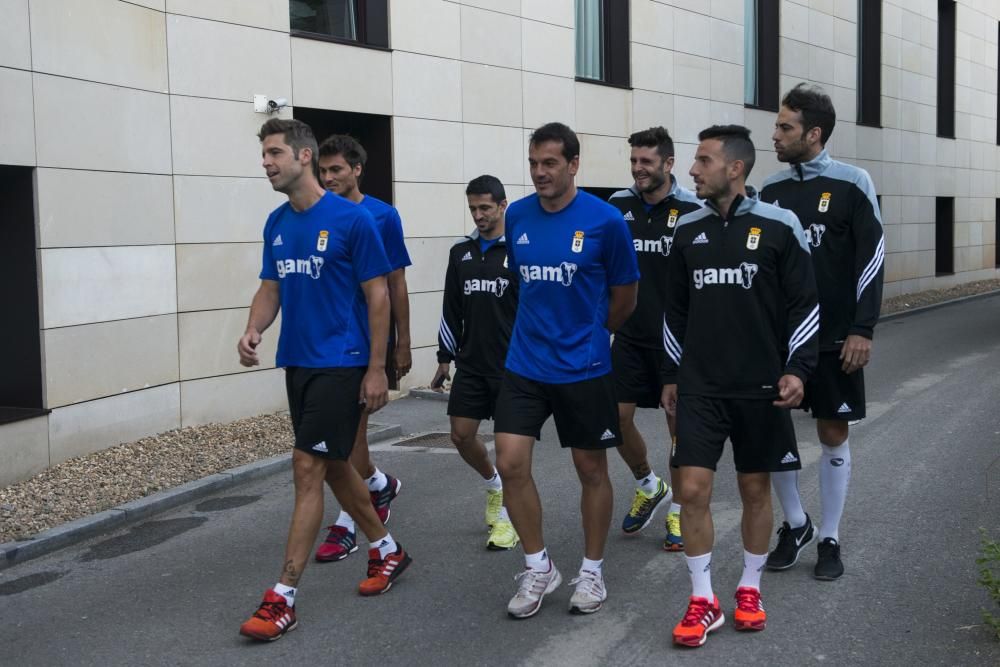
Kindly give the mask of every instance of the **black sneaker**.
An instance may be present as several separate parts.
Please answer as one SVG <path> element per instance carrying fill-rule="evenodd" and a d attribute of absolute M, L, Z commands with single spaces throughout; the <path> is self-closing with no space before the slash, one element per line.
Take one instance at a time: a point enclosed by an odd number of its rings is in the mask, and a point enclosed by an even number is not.
<path fill-rule="evenodd" d="M 844 572 L 844 568 L 840 556 L 840 545 L 834 538 L 825 538 L 818 545 L 818 560 L 814 570 L 814 578 L 821 580 L 826 580 L 831 581 L 840 578 Z"/>
<path fill-rule="evenodd" d="M 793 530 L 787 522 L 783 522 L 782 526 L 777 533 L 779 537 L 777 547 L 767 556 L 766 567 L 770 570 L 785 570 L 795 565 L 802 550 L 815 539 L 815 530 L 810 518 L 807 513 L 805 525 Z"/>

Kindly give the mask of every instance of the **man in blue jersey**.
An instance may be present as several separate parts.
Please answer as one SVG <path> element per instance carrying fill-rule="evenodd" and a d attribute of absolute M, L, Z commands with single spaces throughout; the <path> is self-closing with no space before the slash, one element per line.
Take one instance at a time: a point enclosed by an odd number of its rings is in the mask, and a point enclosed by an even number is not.
<path fill-rule="evenodd" d="M 295 440 L 292 459 L 295 490 L 295 502 L 280 581 L 265 593 L 261 606 L 239 630 L 245 637 L 272 642 L 296 627 L 295 592 L 323 519 L 324 479 L 331 483 L 341 506 L 353 517 L 370 540 L 368 576 L 358 588 L 363 596 L 386 592 L 411 559 L 383 527 L 363 480 L 349 461 L 362 411 L 372 413 L 387 403 L 387 381 L 384 364 L 388 328 L 389 308 L 385 276 L 390 268 L 371 214 L 365 209 L 325 191 L 315 176 L 317 145 L 310 127 L 298 120 L 271 119 L 260 129 L 264 170 L 274 190 L 286 194 L 289 201 L 271 213 L 264 228 L 261 284 L 253 299 L 246 331 L 237 346 L 241 364 L 248 367 L 260 364 L 257 350 L 264 332 L 282 310 L 276 365 L 286 369 L 286 386 Z"/>
<path fill-rule="evenodd" d="M 545 420 L 553 415 L 561 445 L 570 448 L 582 489 L 581 504 L 585 543 L 584 556 L 569 607 L 572 613 L 598 612 L 607 596 L 602 571 L 603 553 L 612 512 L 612 487 L 608 476 L 606 449 L 621 444 L 616 396 L 611 376 L 610 333 L 623 324 L 635 308 L 639 273 L 631 235 L 620 211 L 574 185 L 579 165 L 579 142 L 575 133 L 562 123 L 549 123 L 535 130 L 529 142 L 529 168 L 536 193 L 509 205 L 506 222 L 509 269 L 519 280 L 519 304 L 495 415 L 497 466 L 502 478 L 508 512 L 524 546 L 526 569 L 518 576 L 519 587 L 507 607 L 509 616 L 526 619 L 537 612 L 545 595 L 561 584 L 561 575 L 546 553 L 541 526 L 541 504 L 531 472 L 532 450 Z"/>
<path fill-rule="evenodd" d="M 322 185 L 328 190 L 368 209 L 375 219 L 391 270 L 387 277 L 391 319 L 396 325 L 394 360 L 398 379 L 406 375 L 411 367 L 409 308 L 405 269 L 411 262 L 405 246 L 400 216 L 394 207 L 372 196 L 363 194 L 359 187 L 367 157 L 365 149 L 352 137 L 345 135 L 333 135 L 324 140 L 319 148 L 319 174 Z M 402 487 L 400 480 L 382 472 L 371 462 L 367 438 L 368 416 L 362 414 L 351 459 L 359 474 L 365 479 L 371 494 L 371 500 L 383 522 L 389 519 L 391 502 Z M 330 528 L 326 540 L 318 548 L 315 555 L 316 560 L 322 562 L 342 560 L 357 550 L 356 539 L 356 527 L 348 512 L 342 510 L 338 518 Z"/>

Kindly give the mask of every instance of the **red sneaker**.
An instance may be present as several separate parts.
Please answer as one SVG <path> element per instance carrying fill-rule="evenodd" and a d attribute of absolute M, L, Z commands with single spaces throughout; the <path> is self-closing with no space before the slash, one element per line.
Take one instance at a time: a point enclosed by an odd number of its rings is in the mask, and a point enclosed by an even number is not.
<path fill-rule="evenodd" d="M 274 641 L 281 638 L 284 634 L 296 628 L 297 622 L 294 608 L 288 605 L 284 597 L 270 589 L 265 592 L 263 601 L 258 609 L 250 619 L 241 625 L 240 634 L 260 641 Z"/>
<path fill-rule="evenodd" d="M 343 560 L 358 549 L 355 532 L 338 525 L 331 525 L 325 542 L 318 547 L 315 556 L 315 560 L 321 562 L 329 562 Z"/>
<path fill-rule="evenodd" d="M 401 545 L 397 545 L 397 550 L 382 559 L 378 548 L 369 549 L 368 578 L 361 582 L 358 593 L 363 596 L 372 596 L 387 592 L 395 580 L 408 566 L 412 561 Z"/>
<path fill-rule="evenodd" d="M 691 596 L 687 610 L 683 619 L 673 630 L 673 637 L 674 643 L 685 646 L 696 647 L 703 645 L 707 638 L 708 633 L 722 626 L 725 619 L 716 596 L 711 604 L 706 598 Z"/>
<path fill-rule="evenodd" d="M 750 631 L 757 631 L 764 630 L 766 625 L 766 613 L 761 602 L 761 595 L 758 589 L 750 587 L 738 587 L 735 596 L 737 604 L 734 614 L 734 625 L 737 630 Z"/>
<path fill-rule="evenodd" d="M 370 491 L 371 502 L 383 524 L 387 524 L 390 514 L 390 504 L 396 497 L 399 493 L 402 485 L 400 480 L 386 474 L 387 484 L 381 491 Z"/>

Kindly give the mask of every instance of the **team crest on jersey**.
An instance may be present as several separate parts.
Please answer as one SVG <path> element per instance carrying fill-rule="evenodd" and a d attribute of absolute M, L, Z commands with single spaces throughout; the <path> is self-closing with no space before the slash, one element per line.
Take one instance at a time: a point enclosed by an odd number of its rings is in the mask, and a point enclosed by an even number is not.
<path fill-rule="evenodd" d="M 828 211 L 830 203 L 831 196 L 831 192 L 824 192 L 821 196 L 818 206 L 818 211 L 824 213 Z"/>
<path fill-rule="evenodd" d="M 318 252 L 322 252 L 327 249 L 329 233 L 327 230 L 320 230 L 318 238 L 316 247 Z"/>
<path fill-rule="evenodd" d="M 572 252 L 577 253 L 581 253 L 583 248 L 584 236 L 585 236 L 583 231 L 575 231 L 574 236 L 571 248 Z"/>
<path fill-rule="evenodd" d="M 755 227 L 751 227 L 748 236 L 746 245 L 747 249 L 754 250 L 758 248 L 761 232 L 761 228 Z"/>
<path fill-rule="evenodd" d="M 678 219 L 679 211 L 678 209 L 669 209 L 669 216 L 667 222 L 668 227 L 673 228 L 676 224 Z"/>

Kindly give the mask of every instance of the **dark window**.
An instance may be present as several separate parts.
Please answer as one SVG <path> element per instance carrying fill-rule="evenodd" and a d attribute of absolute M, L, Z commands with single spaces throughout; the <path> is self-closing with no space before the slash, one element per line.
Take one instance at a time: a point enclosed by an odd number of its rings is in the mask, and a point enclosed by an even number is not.
<path fill-rule="evenodd" d="M 998 109 L 997 114 L 997 137 L 996 141 L 999 146 L 1000 144 L 1000 109 Z M 998 56 L 998 76 L 997 80 L 998 90 L 1000 90 L 1000 56 Z M 1000 24 L 998 24 L 998 34 L 1000 34 Z"/>
<path fill-rule="evenodd" d="M 5 350 L 5 367 L 0 376 L 0 423 L 36 416 L 44 413 L 40 329 L 33 184 L 33 168 L 0 165 L 0 201 L 4 202 L 0 210 L 0 307 L 9 314 L 0 330 L 0 349 Z"/>
<path fill-rule="evenodd" d="M 626 88 L 630 86 L 629 2 L 619 0 L 576 0 L 576 75 L 579 80 L 602 83 Z"/>
<path fill-rule="evenodd" d="M 937 80 L 937 137 L 955 138 L 955 70 L 956 48 L 956 12 L 954 0 L 938 0 L 938 57 Z"/>
<path fill-rule="evenodd" d="M 882 0 L 858 0 L 858 54 L 858 124 L 876 127 L 881 127 L 881 36 Z"/>
<path fill-rule="evenodd" d="M 323 39 L 331 41 L 360 44 L 384 48 L 388 48 L 388 13 L 387 0 L 290 0 L 290 32 L 296 36 Z"/>
<path fill-rule="evenodd" d="M 954 273 L 954 197 L 936 197 L 936 213 L 935 222 L 936 230 L 935 263 L 936 275 L 949 275 Z"/>
<path fill-rule="evenodd" d="M 994 246 L 995 266 L 1000 269 L 1000 199 L 995 199 L 995 205 L 994 236 Z"/>
<path fill-rule="evenodd" d="M 779 86 L 779 29 L 780 25 L 778 0 L 745 0 L 744 51 L 745 51 L 744 84 L 746 106 L 765 110 L 778 111 L 780 95 Z"/>
<path fill-rule="evenodd" d="M 589 186 L 585 187 L 580 187 L 579 189 L 589 193 L 599 198 L 604 201 L 608 201 L 612 194 L 625 188 L 592 187 Z"/>

